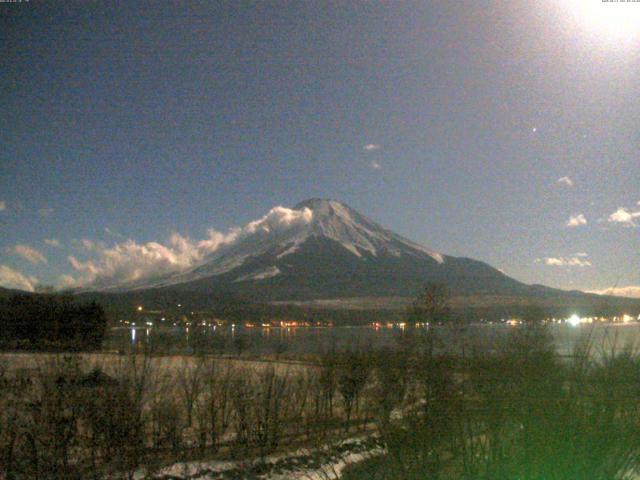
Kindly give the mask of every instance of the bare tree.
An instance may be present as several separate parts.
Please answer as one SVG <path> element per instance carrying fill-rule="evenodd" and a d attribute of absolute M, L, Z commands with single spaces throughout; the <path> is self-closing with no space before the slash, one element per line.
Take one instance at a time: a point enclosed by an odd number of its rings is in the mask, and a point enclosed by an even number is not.
<path fill-rule="evenodd" d="M 358 412 L 360 395 L 368 379 L 371 367 L 370 357 L 363 352 L 359 352 L 354 350 L 341 355 L 340 360 L 338 374 L 338 389 L 342 397 L 346 420 L 345 425 L 345 430 L 348 431 L 353 411 Z"/>
<path fill-rule="evenodd" d="M 407 352 L 403 350 L 393 351 L 386 349 L 376 352 L 372 356 L 372 360 L 374 364 L 374 375 L 375 379 L 374 386 L 372 393 L 373 399 L 377 408 L 378 417 L 383 430 L 388 427 L 392 412 L 397 407 L 401 406 L 406 396 L 409 383 L 408 367 L 409 363 Z"/>
<path fill-rule="evenodd" d="M 419 293 L 409 309 L 408 314 L 409 321 L 413 324 L 420 323 L 427 323 L 432 325 L 445 322 L 450 318 L 451 312 L 449 305 L 449 291 L 445 285 L 438 283 L 427 283 L 421 292 Z"/>
<path fill-rule="evenodd" d="M 203 373 L 203 390 L 196 407 L 200 436 L 200 444 L 203 449 L 209 443 L 216 452 L 223 437 L 229 428 L 232 418 L 232 379 L 237 373 L 230 362 L 224 362 L 214 359 L 208 359 L 205 365 Z"/>
<path fill-rule="evenodd" d="M 245 458 L 249 455 L 251 436 L 251 426 L 253 421 L 251 405 L 255 400 L 255 392 L 250 378 L 251 373 L 245 369 L 237 369 L 231 383 L 231 401 L 233 408 L 232 422 L 233 426 L 234 438 L 232 449 L 232 455 L 236 457 Z"/>
<path fill-rule="evenodd" d="M 271 365 L 258 373 L 254 391 L 255 393 L 253 405 L 255 413 L 254 418 L 253 433 L 261 458 L 268 451 L 278 446 L 283 429 L 283 418 L 287 409 L 284 404 L 289 392 L 289 375 L 288 371 L 278 374 Z"/>
<path fill-rule="evenodd" d="M 193 422 L 193 412 L 194 406 L 203 388 L 203 375 L 205 371 L 205 361 L 202 356 L 193 360 L 185 358 L 177 374 L 177 382 L 179 394 L 185 407 L 187 427 L 191 427 Z"/>

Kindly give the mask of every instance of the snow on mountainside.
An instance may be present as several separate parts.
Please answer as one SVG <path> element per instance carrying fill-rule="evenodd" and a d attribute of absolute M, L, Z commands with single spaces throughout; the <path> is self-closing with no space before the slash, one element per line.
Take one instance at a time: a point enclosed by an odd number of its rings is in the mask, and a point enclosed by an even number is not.
<path fill-rule="evenodd" d="M 313 213 L 313 218 L 306 236 L 313 235 L 322 236 L 336 241 L 359 258 L 364 250 L 374 256 L 380 253 L 386 253 L 396 256 L 404 254 L 421 256 L 425 254 L 442 264 L 444 258 L 441 254 L 428 250 L 381 227 L 377 224 L 349 207 L 339 202 L 331 200 L 311 199 L 296 205 L 295 210 L 309 208 Z"/>
<path fill-rule="evenodd" d="M 300 203 L 290 210 L 291 221 L 284 225 L 260 221 L 252 222 L 248 227 L 249 232 L 235 242 L 222 246 L 190 270 L 162 279 L 151 284 L 137 285 L 136 288 L 143 288 L 174 285 L 222 275 L 243 267 L 253 259 L 269 254 L 273 256 L 274 261 L 280 261 L 293 254 L 311 238 L 322 238 L 336 242 L 358 259 L 364 255 L 423 258 L 429 258 L 440 264 L 445 262 L 445 257 L 410 241 L 382 227 L 344 204 L 333 200 L 311 199 Z M 231 280 L 235 282 L 269 279 L 282 273 L 276 265 L 260 266 L 258 270 L 241 273 Z"/>
<path fill-rule="evenodd" d="M 260 280 L 274 277 L 282 273 L 278 267 L 273 266 L 261 271 L 252 273 L 238 277 L 235 282 L 251 280 Z"/>

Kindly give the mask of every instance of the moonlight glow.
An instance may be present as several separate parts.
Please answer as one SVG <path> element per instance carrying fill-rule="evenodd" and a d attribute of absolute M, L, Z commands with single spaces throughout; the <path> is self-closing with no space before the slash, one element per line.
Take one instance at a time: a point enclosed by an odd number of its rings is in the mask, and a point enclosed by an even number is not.
<path fill-rule="evenodd" d="M 621 41 L 637 39 L 640 35 L 640 3 L 634 2 L 604 2 L 600 0 L 566 0 L 566 5 L 577 26 L 586 29 L 593 35 Z"/>

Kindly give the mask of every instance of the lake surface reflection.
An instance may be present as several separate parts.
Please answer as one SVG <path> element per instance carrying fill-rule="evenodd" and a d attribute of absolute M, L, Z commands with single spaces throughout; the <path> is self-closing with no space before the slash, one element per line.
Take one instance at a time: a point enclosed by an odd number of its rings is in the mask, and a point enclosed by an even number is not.
<path fill-rule="evenodd" d="M 126 351 L 132 348 L 146 348 L 163 353 L 193 353 L 198 351 L 221 354 L 225 353 L 263 355 L 284 354 L 313 354 L 351 349 L 374 349 L 397 348 L 407 338 L 407 332 L 401 328 L 376 328 L 369 326 L 347 327 L 250 328 L 242 327 L 212 327 L 132 328 L 115 328 L 110 331 L 105 342 L 105 349 Z M 548 326 L 560 354 L 569 356 L 580 342 L 591 341 L 593 353 L 601 354 L 614 348 L 637 347 L 640 343 L 640 323 L 624 324 L 596 324 L 572 326 L 568 324 L 554 324 Z M 450 329 L 436 326 L 444 348 L 455 350 L 479 348 L 487 350 L 493 349 L 511 333 L 521 327 L 502 324 L 474 324 L 466 327 L 454 334 Z"/>

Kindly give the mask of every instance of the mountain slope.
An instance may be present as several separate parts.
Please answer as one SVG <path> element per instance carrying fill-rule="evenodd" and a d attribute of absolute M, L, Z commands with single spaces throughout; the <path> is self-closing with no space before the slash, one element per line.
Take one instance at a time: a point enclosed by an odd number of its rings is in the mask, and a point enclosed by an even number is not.
<path fill-rule="evenodd" d="M 384 228 L 342 203 L 333 200 L 311 199 L 296 205 L 290 214 L 291 218 L 285 228 L 265 222 L 255 222 L 255 228 L 238 240 L 222 247 L 188 271 L 135 287 L 139 289 L 157 288 L 168 290 L 248 296 L 262 300 L 302 300 L 355 297 L 413 296 L 425 282 L 446 283 L 454 295 L 538 295 L 535 289 L 511 278 L 482 262 L 466 258 L 451 257 L 427 249 Z"/>

